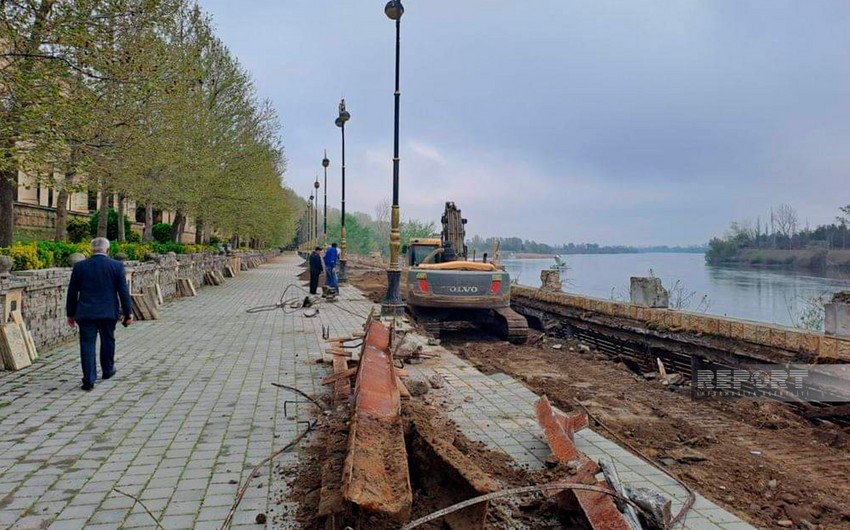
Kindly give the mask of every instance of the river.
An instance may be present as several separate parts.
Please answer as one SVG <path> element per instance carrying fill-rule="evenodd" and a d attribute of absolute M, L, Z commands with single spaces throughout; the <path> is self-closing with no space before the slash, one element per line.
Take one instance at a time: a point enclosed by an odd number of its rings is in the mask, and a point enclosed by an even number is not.
<path fill-rule="evenodd" d="M 562 273 L 563 291 L 608 299 L 628 300 L 630 276 L 648 276 L 651 270 L 668 289 L 679 281 L 681 296 L 672 298 L 684 298 L 694 293 L 682 308 L 742 319 L 793 326 L 810 305 L 807 300 L 819 296 L 828 296 L 837 291 L 850 289 L 850 280 L 799 272 L 711 266 L 705 263 L 703 254 L 667 253 L 643 253 L 639 254 L 594 254 L 564 256 L 569 268 Z M 524 285 L 540 287 L 540 269 L 548 268 L 555 262 L 551 259 L 504 259 L 503 263 L 513 279 Z"/>

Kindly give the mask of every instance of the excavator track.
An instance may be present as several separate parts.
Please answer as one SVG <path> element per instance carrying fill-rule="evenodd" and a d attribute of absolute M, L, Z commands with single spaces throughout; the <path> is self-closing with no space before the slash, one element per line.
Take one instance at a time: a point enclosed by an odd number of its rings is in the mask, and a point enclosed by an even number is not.
<path fill-rule="evenodd" d="M 527 342 L 528 336 L 528 326 L 526 318 L 510 308 L 501 308 L 493 309 L 494 316 L 501 329 L 501 336 L 511 343 L 516 344 L 523 344 Z"/>

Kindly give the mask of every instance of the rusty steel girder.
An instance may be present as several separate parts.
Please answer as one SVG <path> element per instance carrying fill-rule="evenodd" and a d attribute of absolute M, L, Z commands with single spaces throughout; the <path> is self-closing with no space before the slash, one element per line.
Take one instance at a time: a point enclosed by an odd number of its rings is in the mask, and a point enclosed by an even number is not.
<path fill-rule="evenodd" d="M 347 453 L 343 470 L 343 495 L 346 500 L 358 506 L 360 510 L 388 517 L 401 523 L 409 519 L 412 503 L 412 497 L 403 427 L 400 412 L 401 400 L 390 348 L 390 331 L 378 320 L 369 320 L 354 389 L 354 406 L 350 428 Z"/>
<path fill-rule="evenodd" d="M 568 463 L 574 473 L 564 478 L 564 482 L 573 482 L 579 484 L 598 485 L 595 476 L 600 468 L 574 445 L 574 433 L 588 425 L 588 419 L 586 413 L 580 412 L 569 415 L 560 414 L 553 409 L 545 394 L 535 403 L 535 410 L 538 421 L 544 432 L 553 455 L 559 463 Z M 631 530 L 630 525 L 616 506 L 612 497 L 603 493 L 577 490 L 564 490 L 557 495 L 568 506 L 579 505 L 591 526 L 595 530 Z"/>

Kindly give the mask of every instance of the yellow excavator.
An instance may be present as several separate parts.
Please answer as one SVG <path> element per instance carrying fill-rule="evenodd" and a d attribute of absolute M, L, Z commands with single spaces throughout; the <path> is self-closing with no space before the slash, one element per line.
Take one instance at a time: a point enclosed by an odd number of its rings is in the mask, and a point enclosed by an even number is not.
<path fill-rule="evenodd" d="M 406 285 L 407 305 L 410 312 L 429 331 L 436 333 L 448 329 L 456 328 L 458 322 L 466 322 L 495 331 L 497 335 L 513 343 L 519 344 L 527 342 L 528 328 L 526 318 L 510 309 L 510 276 L 498 263 L 488 262 L 486 253 L 481 261 L 468 261 L 468 247 L 465 243 L 465 225 L 467 221 L 453 202 L 446 202 L 445 210 L 441 220 L 442 228 L 440 239 L 432 238 L 419 238 L 409 240 L 407 250 L 407 280 Z"/>

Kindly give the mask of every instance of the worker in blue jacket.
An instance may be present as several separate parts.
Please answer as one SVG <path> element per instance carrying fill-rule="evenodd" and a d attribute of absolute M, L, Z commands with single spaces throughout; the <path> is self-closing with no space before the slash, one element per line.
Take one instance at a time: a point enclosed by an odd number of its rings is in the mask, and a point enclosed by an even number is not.
<path fill-rule="evenodd" d="M 79 328 L 79 336 L 83 377 L 81 390 L 92 391 L 97 376 L 95 351 L 97 337 L 100 336 L 100 361 L 103 380 L 109 379 L 116 373 L 115 364 L 115 339 L 114 334 L 116 323 L 120 318 L 124 326 L 132 324 L 133 318 L 131 300 L 123 264 L 107 255 L 110 245 L 109 239 L 98 237 L 91 241 L 92 257 L 74 264 L 68 288 L 66 303 L 66 314 L 68 326 Z"/>
<path fill-rule="evenodd" d="M 338 261 L 338 256 L 337 243 L 334 242 L 325 252 L 324 259 L 326 279 L 326 285 L 336 291 L 338 291 L 338 282 L 335 268 Z"/>

